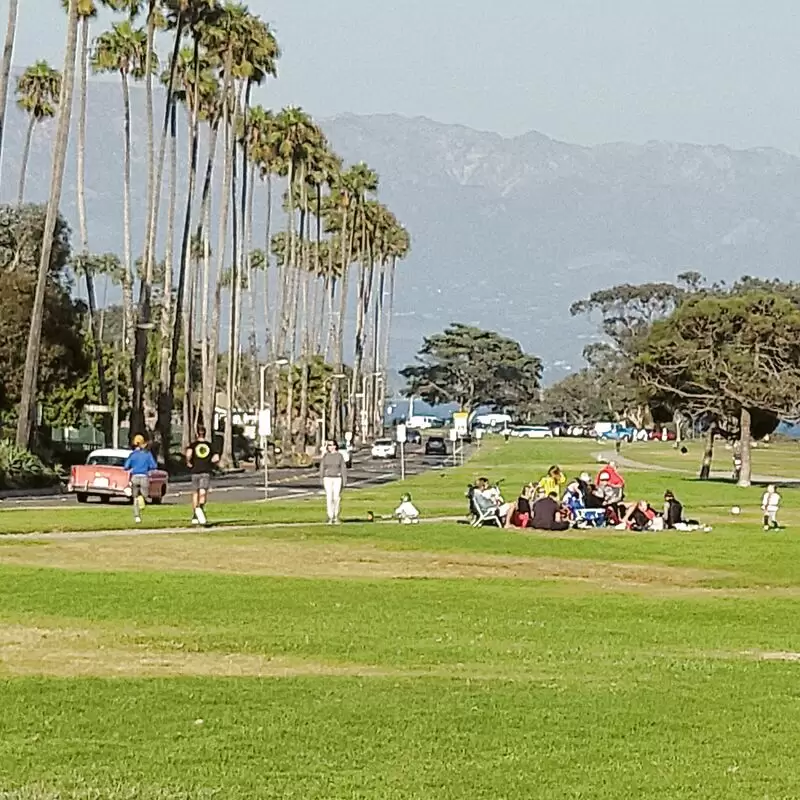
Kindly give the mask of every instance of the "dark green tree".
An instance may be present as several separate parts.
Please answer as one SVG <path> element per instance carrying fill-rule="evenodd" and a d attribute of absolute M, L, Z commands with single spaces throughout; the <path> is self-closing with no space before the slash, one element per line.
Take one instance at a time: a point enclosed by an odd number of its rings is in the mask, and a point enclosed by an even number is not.
<path fill-rule="evenodd" d="M 45 208 L 28 205 L 19 207 L 0 206 L 0 368 L 3 388 L 0 394 L 0 410 L 6 418 L 15 411 L 21 397 L 26 348 L 30 328 L 45 221 Z M 72 286 L 66 269 L 70 253 L 69 230 L 63 219 L 58 218 L 50 252 L 49 269 L 44 298 L 41 341 L 39 349 L 39 399 L 44 400 L 59 388 L 66 390 L 79 384 L 92 370 L 84 333 L 85 306 L 71 296 Z"/>
<path fill-rule="evenodd" d="M 515 410 L 530 403 L 531 399 L 538 396 L 542 370 L 540 358 L 525 353 L 518 342 L 491 331 L 487 331 L 455 322 L 443 332 L 424 339 L 415 364 L 402 369 L 400 373 L 407 381 L 406 394 L 419 396 L 427 402 L 434 404 L 457 402 L 464 411 L 471 411 L 483 404 L 499 409 Z"/>
<path fill-rule="evenodd" d="M 647 387 L 691 408 L 702 408 L 717 419 L 739 416 L 742 466 L 740 485 L 750 485 L 750 448 L 753 414 L 757 412 L 788 420 L 800 419 L 800 310 L 790 299 L 776 292 L 760 289 L 734 293 L 701 293 L 687 298 L 667 319 L 655 322 L 639 349 L 635 362 L 635 373 Z"/>

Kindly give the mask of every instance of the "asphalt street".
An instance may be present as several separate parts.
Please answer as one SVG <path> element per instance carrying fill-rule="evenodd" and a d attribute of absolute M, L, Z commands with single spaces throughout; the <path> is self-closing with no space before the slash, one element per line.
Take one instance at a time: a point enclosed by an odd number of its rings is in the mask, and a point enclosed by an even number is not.
<path fill-rule="evenodd" d="M 302 469 L 271 469 L 269 475 L 268 500 L 302 498 L 322 493 L 317 468 Z M 212 483 L 212 496 L 220 502 L 230 503 L 264 501 L 265 495 L 263 472 L 244 471 L 246 472 L 217 476 Z M 369 450 L 365 449 L 355 453 L 348 475 L 348 487 L 357 488 L 399 480 L 401 471 L 400 459 L 375 460 L 370 457 Z M 0 499 L 0 508 L 49 508 L 78 504 L 75 496 L 70 493 L 50 496 L 30 496 Z M 419 448 L 413 449 L 409 448 L 406 453 L 405 464 L 407 477 L 429 470 L 453 465 L 453 458 L 425 457 Z M 170 484 L 168 493 L 164 501 L 164 505 L 185 504 L 191 503 L 191 486 L 188 482 L 176 481 Z M 100 502 L 91 498 L 88 507 Z M 123 503 L 119 499 L 111 503 Z"/>

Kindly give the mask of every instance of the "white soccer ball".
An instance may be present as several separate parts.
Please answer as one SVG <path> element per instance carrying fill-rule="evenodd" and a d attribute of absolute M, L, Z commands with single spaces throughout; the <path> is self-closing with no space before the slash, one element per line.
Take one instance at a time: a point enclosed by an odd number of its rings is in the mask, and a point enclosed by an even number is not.
<path fill-rule="evenodd" d="M 739 515 L 741 512 L 741 508 L 738 506 L 733 506 L 730 511 L 731 514 L 735 515 Z"/>

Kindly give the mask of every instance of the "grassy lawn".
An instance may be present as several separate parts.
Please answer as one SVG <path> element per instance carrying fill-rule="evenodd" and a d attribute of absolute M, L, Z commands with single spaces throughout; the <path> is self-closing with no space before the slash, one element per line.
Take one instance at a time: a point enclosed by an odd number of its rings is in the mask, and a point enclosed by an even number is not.
<path fill-rule="evenodd" d="M 783 532 L 763 533 L 758 520 L 759 490 L 695 481 L 692 472 L 625 471 L 631 495 L 657 501 L 669 487 L 713 532 L 640 534 L 611 531 L 579 531 L 553 535 L 470 528 L 453 520 L 410 526 L 364 522 L 367 511 L 390 513 L 401 490 L 397 484 L 348 494 L 345 517 L 356 520 L 336 529 L 320 524 L 321 500 L 216 507 L 214 519 L 247 526 L 242 529 L 107 537 L 0 541 L 0 798 L 578 798 L 797 798 L 800 773 L 796 752 L 800 657 L 800 494 L 786 489 Z M 463 516 L 465 484 L 479 475 L 505 479 L 508 496 L 556 462 L 570 475 L 593 466 L 594 442 L 488 443 L 468 465 L 415 477 L 408 485 L 425 516 Z M 130 509 L 59 508 L 55 511 L 0 511 L 0 532 L 105 530 L 129 527 Z M 647 444 L 624 449 L 631 460 L 682 470 L 671 447 Z M 186 508 L 148 509 L 147 525 L 184 525 Z M 792 477 L 792 445 L 775 445 L 769 471 Z"/>

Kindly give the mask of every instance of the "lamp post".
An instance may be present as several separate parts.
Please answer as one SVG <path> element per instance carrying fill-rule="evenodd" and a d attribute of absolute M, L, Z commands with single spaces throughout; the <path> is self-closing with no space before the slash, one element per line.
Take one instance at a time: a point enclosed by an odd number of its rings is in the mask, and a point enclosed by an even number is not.
<path fill-rule="evenodd" d="M 266 363 L 260 367 L 260 395 L 259 418 L 259 433 L 261 444 L 263 464 L 264 480 L 264 501 L 268 499 L 269 480 L 268 463 L 268 438 L 271 433 L 271 416 L 266 406 L 266 374 L 268 369 L 275 366 L 280 367 L 289 363 L 287 358 L 281 358 L 274 361 Z"/>

